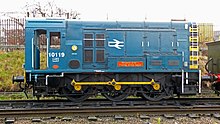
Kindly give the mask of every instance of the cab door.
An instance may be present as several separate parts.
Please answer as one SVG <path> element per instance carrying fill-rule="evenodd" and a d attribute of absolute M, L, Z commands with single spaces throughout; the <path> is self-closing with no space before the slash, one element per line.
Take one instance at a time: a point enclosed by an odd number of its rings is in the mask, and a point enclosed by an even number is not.
<path fill-rule="evenodd" d="M 47 67 L 46 63 L 47 59 L 47 53 L 45 52 L 43 52 L 47 46 L 47 30 L 43 29 L 36 29 L 32 32 L 34 32 L 34 35 L 32 39 L 32 47 L 31 45 L 32 52 L 31 50 L 32 56 L 32 69 L 39 70 L 45 70 Z M 30 58 L 26 57 L 26 62 L 29 61 Z M 46 58 L 46 61 L 42 59 L 45 58 Z M 28 49 L 27 47 L 26 49 Z M 27 52 L 26 54 L 28 54 Z M 43 56 L 44 54 L 44 58 Z"/>

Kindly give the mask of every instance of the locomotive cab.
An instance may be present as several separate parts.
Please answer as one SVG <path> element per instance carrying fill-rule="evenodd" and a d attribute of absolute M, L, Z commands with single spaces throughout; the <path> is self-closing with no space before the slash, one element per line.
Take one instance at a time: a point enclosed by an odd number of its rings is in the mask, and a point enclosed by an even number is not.
<path fill-rule="evenodd" d="M 25 67 L 26 70 L 46 70 L 57 69 L 60 67 L 62 67 L 60 63 L 64 62 L 65 53 L 65 49 L 64 42 L 61 41 L 65 41 L 65 21 L 60 20 L 56 20 L 56 21 L 49 22 L 51 21 L 46 22 L 43 24 L 35 24 L 37 25 L 32 24 L 29 27 L 30 23 L 34 23 L 31 21 L 27 21 L 26 34 L 26 45 L 25 50 L 26 54 Z M 44 56 L 45 57 L 40 57 L 40 56 Z M 46 60 L 41 60 L 41 59 L 45 59 Z M 40 52 L 43 51 L 42 53 Z"/>

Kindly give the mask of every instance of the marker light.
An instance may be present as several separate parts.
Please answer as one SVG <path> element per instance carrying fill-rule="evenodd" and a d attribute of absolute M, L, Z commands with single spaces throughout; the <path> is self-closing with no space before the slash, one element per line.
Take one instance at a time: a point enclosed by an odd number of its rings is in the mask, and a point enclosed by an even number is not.
<path fill-rule="evenodd" d="M 73 45 L 72 48 L 73 51 L 75 51 L 79 48 L 75 45 Z"/>

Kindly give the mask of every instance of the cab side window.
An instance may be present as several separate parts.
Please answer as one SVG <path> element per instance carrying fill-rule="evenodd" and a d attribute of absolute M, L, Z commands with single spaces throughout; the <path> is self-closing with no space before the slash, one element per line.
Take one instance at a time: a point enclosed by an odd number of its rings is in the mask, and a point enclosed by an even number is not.
<path fill-rule="evenodd" d="M 50 32 L 50 48 L 56 49 L 60 49 L 60 42 L 61 44 L 60 39 L 60 32 Z"/>

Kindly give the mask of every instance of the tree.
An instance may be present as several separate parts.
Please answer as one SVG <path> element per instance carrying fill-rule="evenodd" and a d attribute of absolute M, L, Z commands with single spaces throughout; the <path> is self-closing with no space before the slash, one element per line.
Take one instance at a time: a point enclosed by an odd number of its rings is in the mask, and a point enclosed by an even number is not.
<path fill-rule="evenodd" d="M 79 17 L 80 13 L 76 12 L 78 11 L 68 10 L 58 7 L 54 2 L 47 1 L 45 5 L 41 4 L 40 2 L 36 2 L 32 4 L 27 3 L 25 6 L 27 15 L 27 17 L 64 17 L 68 19 L 77 19 Z"/>

